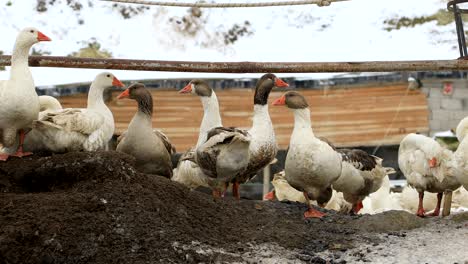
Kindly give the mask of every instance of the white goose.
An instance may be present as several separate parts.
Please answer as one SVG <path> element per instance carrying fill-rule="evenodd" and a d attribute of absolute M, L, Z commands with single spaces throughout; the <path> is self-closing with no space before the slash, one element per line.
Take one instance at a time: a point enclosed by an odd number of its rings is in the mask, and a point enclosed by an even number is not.
<path fill-rule="evenodd" d="M 38 117 L 40 117 L 37 119 L 40 119 L 47 114 L 50 113 L 59 111 L 63 109 L 59 101 L 55 98 L 51 96 L 47 96 L 45 95 L 43 96 L 39 96 L 40 110 Z"/>
<path fill-rule="evenodd" d="M 190 93 L 199 96 L 204 110 L 204 115 L 200 127 L 198 140 L 196 146 L 190 149 L 181 156 L 173 174 L 172 180 L 180 183 L 192 189 L 202 186 L 209 187 L 208 178 L 202 171 L 195 160 L 195 149 L 206 142 L 208 131 L 216 127 L 221 127 L 222 125 L 217 96 L 207 83 L 202 80 L 196 79 L 189 82 L 179 93 L 184 94 Z"/>
<path fill-rule="evenodd" d="M 269 73 L 270 74 L 264 74 L 258 81 L 256 85 L 254 97 L 254 111 L 252 127 L 248 131 L 248 133 L 251 137 L 251 142 L 249 148 L 249 152 L 250 156 L 248 165 L 245 171 L 236 177 L 233 181 L 233 195 L 238 199 L 240 199 L 239 185 L 248 181 L 257 175 L 257 173 L 274 160 L 277 153 L 277 145 L 274 131 L 268 109 L 268 98 L 271 91 L 274 87 L 288 87 L 288 84 L 273 74 Z"/>
<path fill-rule="evenodd" d="M 458 180 L 463 187 L 468 190 L 468 137 L 466 137 L 468 133 L 468 117 L 461 120 L 456 129 L 456 135 L 460 143 L 457 149 L 454 154 L 454 161 L 456 165 L 457 171 L 456 176 Z"/>
<path fill-rule="evenodd" d="M 23 145 L 25 134 L 24 129 L 30 127 L 32 121 L 38 118 L 39 108 L 39 100 L 36 92 L 33 78 L 28 66 L 28 61 L 29 51 L 32 45 L 41 41 L 50 41 L 49 38 L 35 28 L 25 28 L 17 36 L 11 60 L 11 70 L 9 80 L 4 81 L 0 81 L 0 139 L 3 146 L 9 149 L 16 144 L 16 138 L 19 132 L 19 146 L 17 151 L 12 156 L 22 157 L 32 153 L 23 152 Z M 0 160 L 4 161 L 8 159 L 9 154 L 5 153 L 0 153 Z"/>
<path fill-rule="evenodd" d="M 341 174 L 342 158 L 329 144 L 317 138 L 312 131 L 309 106 L 304 97 L 300 94 L 296 92 L 287 92 L 281 97 L 274 101 L 273 105 L 285 105 L 294 112 L 294 126 L 285 163 L 285 168 L 286 178 L 289 184 L 294 188 L 302 192 L 308 203 L 308 209 L 304 214 L 305 218 L 315 217 L 319 218 L 326 215 L 310 206 L 310 200 L 316 200 L 319 205 L 323 206 L 331 199 L 332 193 L 331 187 L 333 182 L 338 179 Z"/>
<path fill-rule="evenodd" d="M 40 110 L 38 119 L 40 119 L 44 116 L 49 113 L 59 111 L 63 109 L 60 103 L 56 98 L 49 96 L 39 96 Z M 25 136 L 23 146 L 23 151 L 33 151 L 45 149 L 43 142 L 41 137 L 36 137 L 34 131 L 33 133 L 29 133 Z M 15 152 L 18 148 L 19 142 L 19 138 L 17 138 L 15 146 L 8 148 L 2 148 L 1 153 L 7 153 L 11 154 Z M 24 129 L 30 131 L 31 127 Z"/>
<path fill-rule="evenodd" d="M 172 175 L 172 166 L 171 155 L 173 147 L 167 137 L 162 133 L 157 130 L 153 130 L 152 126 L 153 104 L 153 99 L 151 94 L 142 83 L 134 83 L 117 97 L 117 99 L 127 98 L 136 100 L 138 104 L 138 110 L 128 126 L 128 130 L 119 137 L 116 151 L 126 153 L 136 158 L 136 168 L 143 173 L 154 174 L 170 178 Z"/>
<path fill-rule="evenodd" d="M 428 192 L 437 193 L 438 203 L 432 215 L 435 216 L 439 215 L 441 202 L 444 191 L 457 189 L 460 185 L 456 177 L 458 170 L 454 161 L 452 152 L 440 146 L 440 144 L 431 138 L 421 135 L 412 133 L 407 135 L 400 143 L 398 158 L 399 167 L 407 179 L 407 183 L 418 191 L 419 195 L 419 202 L 417 215 L 421 217 L 425 217 L 425 212 L 423 204 L 424 192 Z"/>
<path fill-rule="evenodd" d="M 29 133 L 34 133 L 34 136 L 42 137 L 43 142 L 46 147 L 46 150 L 54 152 L 81 151 L 94 151 L 107 148 L 108 143 L 112 136 L 114 131 L 114 121 L 112 113 L 109 108 L 105 105 L 103 98 L 103 91 L 111 86 L 124 87 L 123 83 L 118 80 L 113 74 L 105 72 L 98 75 L 92 83 L 88 95 L 87 108 L 84 109 L 78 108 L 65 109 L 61 111 L 49 113 L 42 117 L 40 120 L 33 122 L 33 130 Z"/>

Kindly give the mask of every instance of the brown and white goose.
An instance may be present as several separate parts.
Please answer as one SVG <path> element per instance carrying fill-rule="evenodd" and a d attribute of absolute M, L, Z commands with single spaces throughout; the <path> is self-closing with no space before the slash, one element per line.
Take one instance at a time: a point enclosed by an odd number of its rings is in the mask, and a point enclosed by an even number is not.
<path fill-rule="evenodd" d="M 342 155 L 342 169 L 340 177 L 333 183 L 333 189 L 343 193 L 344 199 L 348 202 L 353 205 L 351 213 L 358 213 L 363 207 L 362 201 L 370 194 L 379 190 L 385 177 L 389 174 L 395 173 L 394 168 L 383 167 L 381 158 L 371 155 L 362 150 L 356 149 L 340 149 L 336 151 Z"/>
<path fill-rule="evenodd" d="M 166 136 L 160 132 L 152 129 L 153 99 L 151 94 L 142 83 L 135 83 L 130 86 L 116 98 L 118 99 L 129 98 L 137 101 L 138 105 L 138 110 L 131 121 L 126 132 L 121 136 L 120 141 L 117 146 L 116 151 L 126 153 L 136 158 L 136 168 L 143 173 L 154 174 L 170 178 L 172 175 L 172 165 L 171 158 L 172 146 Z"/>
<path fill-rule="evenodd" d="M 302 192 L 308 203 L 308 210 L 303 214 L 307 218 L 315 217 L 319 218 L 326 215 L 310 206 L 310 200 L 316 200 L 319 205 L 324 206 L 330 199 L 332 195 L 332 191 L 331 187 L 333 182 L 338 179 L 341 173 L 341 167 L 342 157 L 327 143 L 321 140 L 314 135 L 311 125 L 310 112 L 308 103 L 302 95 L 296 92 L 287 92 L 281 97 L 274 101 L 273 105 L 285 105 L 294 113 L 294 128 L 290 140 L 289 149 L 285 163 L 285 172 L 288 183 L 294 188 Z"/>
<path fill-rule="evenodd" d="M 234 180 L 239 175 L 245 171 L 249 162 L 250 155 L 249 150 L 249 146 L 251 142 L 251 137 L 247 131 L 231 127 L 217 127 L 208 131 L 207 137 L 207 141 L 197 148 L 195 158 L 196 162 L 205 175 L 209 177 L 210 186 L 213 188 L 213 195 L 219 197 L 225 191 L 226 185 Z"/>
<path fill-rule="evenodd" d="M 251 142 L 249 148 L 249 152 L 250 156 L 248 165 L 245 171 L 236 177 L 233 183 L 233 195 L 238 199 L 240 199 L 239 185 L 248 181 L 254 177 L 261 170 L 275 159 L 277 152 L 277 145 L 274 131 L 268 109 L 268 98 L 271 91 L 274 87 L 288 87 L 288 84 L 273 74 L 269 73 L 262 76 L 258 81 L 256 85 L 254 97 L 254 111 L 252 127 L 247 131 L 251 137 Z"/>
<path fill-rule="evenodd" d="M 194 189 L 200 186 L 210 187 L 209 177 L 204 174 L 196 162 L 195 157 L 195 149 L 207 141 L 207 132 L 216 127 L 222 126 L 218 100 L 215 93 L 204 80 L 195 79 L 189 82 L 179 93 L 184 94 L 190 93 L 198 96 L 200 99 L 203 106 L 204 114 L 200 127 L 198 140 L 196 145 L 181 155 L 177 166 L 174 170 L 172 180 L 180 183 L 192 189 Z"/>
<path fill-rule="evenodd" d="M 49 38 L 35 28 L 24 28 L 18 35 L 15 43 L 11 60 L 11 70 L 9 79 L 0 81 L 0 138 L 2 145 L 6 148 L 12 148 L 16 143 L 17 136 L 19 133 L 19 145 L 17 151 L 12 156 L 22 157 L 32 153 L 23 152 L 23 144 L 25 136 L 25 129 L 30 127 L 33 121 L 38 118 L 39 108 L 39 100 L 35 88 L 33 77 L 29 69 L 28 62 L 29 50 L 35 44 L 41 41 L 50 41 Z M 0 153 L 0 160 L 5 161 L 10 155 L 7 153 Z"/>

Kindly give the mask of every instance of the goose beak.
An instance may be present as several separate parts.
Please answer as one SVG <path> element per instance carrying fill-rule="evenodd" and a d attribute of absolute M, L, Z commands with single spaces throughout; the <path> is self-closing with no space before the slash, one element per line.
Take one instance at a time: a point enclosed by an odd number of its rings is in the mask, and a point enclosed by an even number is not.
<path fill-rule="evenodd" d="M 192 83 L 190 83 L 186 85 L 183 89 L 179 91 L 180 94 L 191 93 L 192 91 Z"/>
<path fill-rule="evenodd" d="M 122 92 L 122 93 L 117 96 L 117 99 L 129 98 L 130 94 L 129 93 L 129 89 L 126 89 L 126 90 Z"/>
<path fill-rule="evenodd" d="M 289 87 L 289 84 L 279 78 L 276 78 L 275 81 L 275 86 L 278 87 Z"/>
<path fill-rule="evenodd" d="M 434 157 L 428 161 L 430 169 L 431 168 L 433 168 L 437 166 L 437 159 Z"/>
<path fill-rule="evenodd" d="M 42 32 L 38 31 L 37 36 L 37 40 L 40 41 L 51 41 L 51 39 L 44 34 Z"/>
<path fill-rule="evenodd" d="M 273 104 L 273 105 L 277 106 L 284 105 L 286 104 L 285 99 L 286 101 L 285 95 L 282 96 L 274 101 Z"/>
<path fill-rule="evenodd" d="M 114 76 L 112 83 L 113 86 L 120 87 L 124 87 L 125 85 L 119 80 L 115 77 Z"/>

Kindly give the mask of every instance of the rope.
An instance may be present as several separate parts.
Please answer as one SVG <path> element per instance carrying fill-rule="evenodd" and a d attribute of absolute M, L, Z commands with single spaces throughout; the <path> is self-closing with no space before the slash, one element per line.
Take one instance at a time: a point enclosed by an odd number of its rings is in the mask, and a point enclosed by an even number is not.
<path fill-rule="evenodd" d="M 333 2 L 350 1 L 348 0 L 314 0 L 292 1 L 269 2 L 257 3 L 213 3 L 197 2 L 193 3 L 181 2 L 180 3 L 176 2 L 151 1 L 141 0 L 100 0 L 107 2 L 115 2 L 136 4 L 149 5 L 167 6 L 176 7 L 187 7 L 210 8 L 229 8 L 252 7 L 260 7 L 283 6 L 306 5 L 315 4 L 319 6 L 329 6 Z"/>
<path fill-rule="evenodd" d="M 401 108 L 403 101 L 408 95 L 410 89 L 407 86 L 405 93 L 403 97 L 400 97 L 400 100 L 396 111 L 394 115 L 392 120 L 387 128 L 382 140 L 385 140 L 393 126 L 393 125 L 401 110 Z M 376 155 L 377 152 L 382 145 L 384 143 L 381 143 L 375 148 L 372 155 Z"/>

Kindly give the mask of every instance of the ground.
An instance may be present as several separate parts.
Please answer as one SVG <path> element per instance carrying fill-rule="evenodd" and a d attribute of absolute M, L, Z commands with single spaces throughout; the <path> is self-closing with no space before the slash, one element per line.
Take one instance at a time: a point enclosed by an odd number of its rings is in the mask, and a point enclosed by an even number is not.
<path fill-rule="evenodd" d="M 414 256 L 412 263 L 446 260 L 461 263 L 468 259 L 468 253 L 462 250 L 467 234 L 468 215 L 459 214 L 449 219 L 422 219 L 405 212 L 392 211 L 377 215 L 351 216 L 330 212 L 322 219 L 304 220 L 302 216 L 305 206 L 297 203 L 243 200 L 239 202 L 232 199 L 216 200 L 206 194 L 189 190 L 179 184 L 158 176 L 141 174 L 133 168 L 134 160 L 129 156 L 114 152 L 82 153 L 52 155 L 39 154 L 21 159 L 15 158 L 0 164 L 0 263 L 223 263 L 332 263 L 377 262 L 402 263 L 410 258 L 397 258 L 403 254 Z M 443 253 L 448 246 L 459 253 L 452 256 Z M 450 236 L 452 243 L 440 242 Z M 429 245 L 436 246 L 439 250 L 430 250 Z"/>

